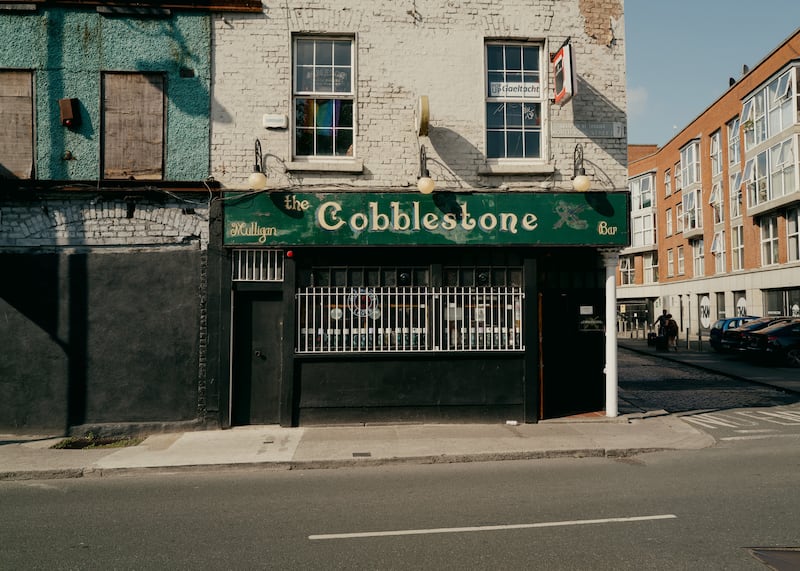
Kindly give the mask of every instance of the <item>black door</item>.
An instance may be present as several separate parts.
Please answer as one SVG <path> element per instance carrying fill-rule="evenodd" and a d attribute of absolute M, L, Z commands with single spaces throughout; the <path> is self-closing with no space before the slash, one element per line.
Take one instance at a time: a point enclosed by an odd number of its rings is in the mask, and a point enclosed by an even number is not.
<path fill-rule="evenodd" d="M 238 292 L 235 300 L 234 315 L 233 368 L 231 425 L 264 424 L 275 424 L 280 422 L 281 348 L 283 326 L 282 319 L 282 299 L 280 293 L 252 292 Z"/>

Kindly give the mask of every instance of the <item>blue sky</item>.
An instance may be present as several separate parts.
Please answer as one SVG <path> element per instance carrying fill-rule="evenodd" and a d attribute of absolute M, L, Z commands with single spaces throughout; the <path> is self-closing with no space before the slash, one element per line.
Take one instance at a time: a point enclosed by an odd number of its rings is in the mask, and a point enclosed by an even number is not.
<path fill-rule="evenodd" d="M 741 78 L 743 63 L 752 68 L 800 27 L 800 0 L 624 0 L 628 107 L 628 144 L 656 144 L 662 147 L 677 132 L 700 114 L 729 88 L 729 77 Z"/>

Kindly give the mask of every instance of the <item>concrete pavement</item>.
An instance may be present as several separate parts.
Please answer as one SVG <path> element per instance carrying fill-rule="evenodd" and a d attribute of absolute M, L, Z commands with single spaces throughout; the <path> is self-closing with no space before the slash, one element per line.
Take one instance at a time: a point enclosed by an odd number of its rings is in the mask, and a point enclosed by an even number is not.
<path fill-rule="evenodd" d="M 151 435 L 137 446 L 124 448 L 68 450 L 51 448 L 61 437 L 0 435 L 0 480 L 14 480 L 89 477 L 188 470 L 251 469 L 302 469 L 378 465 L 403 462 L 432 463 L 571 457 L 617 457 L 662 450 L 699 449 L 714 445 L 714 439 L 675 416 L 660 411 L 623 413 L 636 409 L 620 401 L 620 417 L 608 418 L 601 413 L 545 421 L 538 424 L 518 424 L 513 419 L 503 424 L 426 424 L 284 428 L 277 426 L 254 426 L 229 429 Z M 762 367 L 731 357 L 705 351 L 680 350 L 676 353 L 661 353 L 648 346 L 643 339 L 619 339 L 620 346 L 674 360 L 703 369 L 800 393 L 800 370 Z"/>

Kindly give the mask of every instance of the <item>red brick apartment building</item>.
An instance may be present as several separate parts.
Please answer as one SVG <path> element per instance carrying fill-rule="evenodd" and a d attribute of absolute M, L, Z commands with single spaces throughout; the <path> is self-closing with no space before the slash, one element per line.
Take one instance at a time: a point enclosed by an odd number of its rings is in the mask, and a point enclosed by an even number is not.
<path fill-rule="evenodd" d="M 626 328 L 650 324 L 665 308 L 678 320 L 683 335 L 703 335 L 718 317 L 741 315 L 800 315 L 800 168 L 797 161 L 800 144 L 800 28 L 752 69 L 743 68 L 743 76 L 731 79 L 727 91 L 661 148 L 654 145 L 630 145 L 628 171 L 631 200 L 631 245 L 620 253 L 617 296 L 620 320 Z"/>

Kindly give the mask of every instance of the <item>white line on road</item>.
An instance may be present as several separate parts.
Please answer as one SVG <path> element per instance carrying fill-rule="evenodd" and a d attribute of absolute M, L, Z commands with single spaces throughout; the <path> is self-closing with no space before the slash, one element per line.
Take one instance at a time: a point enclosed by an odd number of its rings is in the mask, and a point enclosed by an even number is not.
<path fill-rule="evenodd" d="M 774 438 L 800 438 L 800 434 L 772 434 L 768 435 L 756 435 L 746 436 L 724 437 L 720 438 L 721 441 L 737 441 L 754 440 L 758 440 Z"/>
<path fill-rule="evenodd" d="M 678 518 L 673 514 L 664 514 L 660 515 L 614 518 L 533 523 L 527 524 L 516 524 L 485 526 L 479 526 L 444 528 L 399 530 L 387 531 L 308 535 L 309 540 L 349 539 L 358 538 L 434 534 L 478 532 L 554 527 L 614 523 L 620 523 L 672 519 Z"/>

